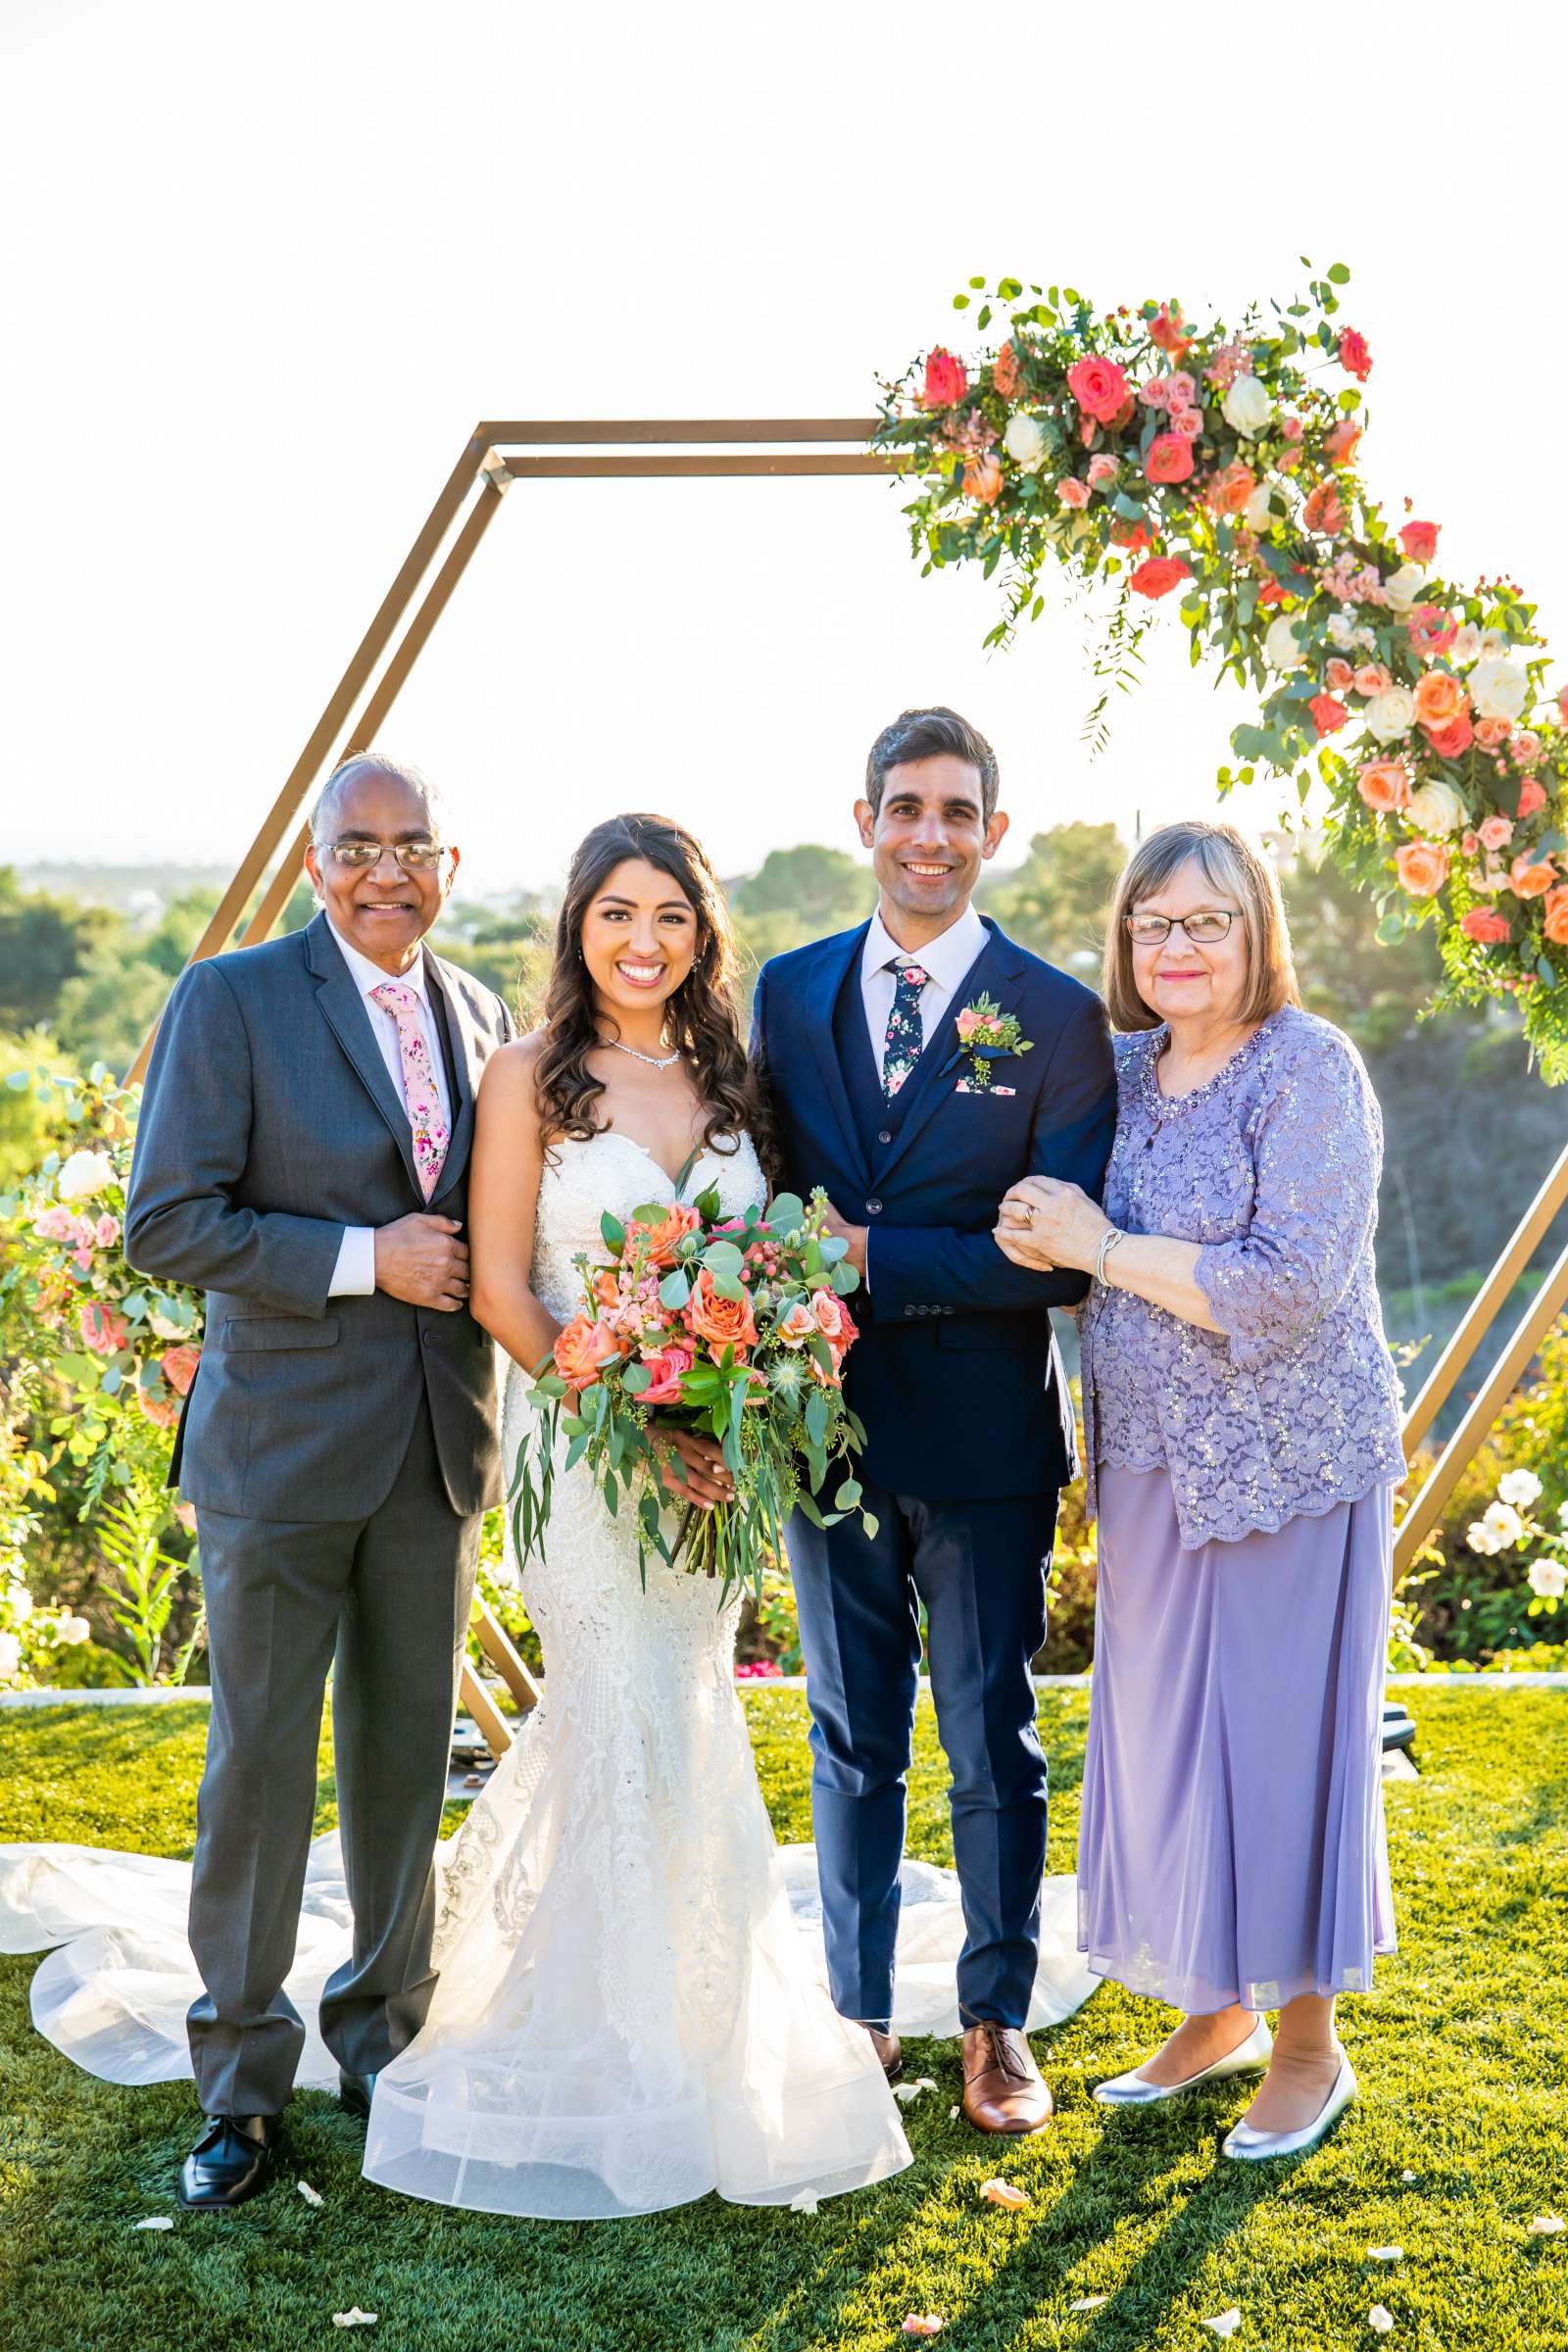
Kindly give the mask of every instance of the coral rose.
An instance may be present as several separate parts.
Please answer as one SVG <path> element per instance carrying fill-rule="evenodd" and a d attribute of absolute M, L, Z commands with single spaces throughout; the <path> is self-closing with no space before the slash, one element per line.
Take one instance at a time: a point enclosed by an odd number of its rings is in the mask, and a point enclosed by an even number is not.
<path fill-rule="evenodd" d="M 1521 786 L 1518 807 L 1518 816 L 1522 820 L 1538 812 L 1547 805 L 1547 796 L 1544 787 L 1535 778 L 1529 778 Z"/>
<path fill-rule="evenodd" d="M 616 1335 L 602 1319 L 592 1320 L 585 1314 L 577 1314 L 559 1334 L 552 1353 L 557 1372 L 569 1388 L 579 1391 L 596 1383 L 606 1362 L 619 1355 L 620 1349 Z"/>
<path fill-rule="evenodd" d="M 986 506 L 996 501 L 1004 486 L 1004 471 L 1000 461 L 993 453 L 987 452 L 970 460 L 962 468 L 961 485 L 963 492 Z"/>
<path fill-rule="evenodd" d="M 1402 765 L 1393 761 L 1377 761 L 1363 766 L 1357 778 L 1357 789 L 1366 806 L 1381 813 L 1401 809 L 1408 805 L 1410 790 L 1408 775 Z"/>
<path fill-rule="evenodd" d="M 1056 483 L 1056 493 L 1062 507 L 1074 511 L 1082 510 L 1089 504 L 1091 492 L 1088 484 L 1075 475 L 1065 475 Z"/>
<path fill-rule="evenodd" d="M 672 1265 L 679 1243 L 700 1228 L 702 1220 L 696 1208 L 675 1202 L 658 1222 L 641 1223 L 633 1219 L 627 1226 L 628 1249 L 635 1239 L 646 1237 L 648 1245 L 648 1263 L 657 1266 Z M 613 1289 L 611 1298 L 601 1301 L 608 1304 L 613 1302 Z"/>
<path fill-rule="evenodd" d="M 1473 729 L 1468 711 L 1461 711 L 1448 725 L 1441 729 L 1430 727 L 1426 729 L 1429 744 L 1434 754 L 1445 760 L 1456 760 L 1469 748 L 1473 739 Z"/>
<path fill-rule="evenodd" d="M 1343 367 L 1360 381 L 1366 380 L 1373 363 L 1365 337 L 1357 329 L 1346 328 L 1340 336 L 1338 356 Z"/>
<path fill-rule="evenodd" d="M 1346 513 L 1337 482 L 1332 477 L 1319 483 L 1308 495 L 1302 511 L 1302 520 L 1309 531 L 1328 535 L 1338 534 L 1346 525 Z"/>
<path fill-rule="evenodd" d="M 1416 651 L 1428 659 L 1434 659 L 1452 648 L 1458 633 L 1457 626 L 1441 607 L 1431 604 L 1420 604 L 1409 612 L 1406 623 L 1409 640 Z"/>
<path fill-rule="evenodd" d="M 1102 424 L 1113 423 L 1132 390 L 1121 366 L 1099 357 L 1087 357 L 1076 362 L 1067 371 L 1067 384 L 1081 411 Z"/>
<path fill-rule="evenodd" d="M 1544 747 L 1542 739 L 1534 730 L 1519 730 L 1510 739 L 1509 749 L 1515 763 L 1522 769 L 1527 770 L 1533 767 L 1540 760 Z M 100 1226 L 100 1240 L 102 1240 L 102 1220 Z"/>
<path fill-rule="evenodd" d="M 1356 692 L 1367 698 L 1375 697 L 1385 691 L 1392 682 L 1390 674 L 1386 667 L 1378 663 L 1366 663 L 1355 670 L 1352 682 Z"/>
<path fill-rule="evenodd" d="M 1448 878 L 1449 853 L 1446 847 L 1425 840 L 1402 845 L 1396 853 L 1395 863 L 1398 881 L 1410 896 L 1433 897 Z"/>
<path fill-rule="evenodd" d="M 652 1376 L 651 1386 L 642 1392 L 639 1401 L 646 1407 L 651 1408 L 681 1401 L 681 1377 L 691 1369 L 695 1359 L 695 1349 L 683 1343 L 673 1342 L 659 1349 L 647 1352 L 642 1358 L 643 1366 Z"/>
<path fill-rule="evenodd" d="M 1167 432 L 1156 437 L 1150 448 L 1145 465 L 1147 478 L 1152 483 L 1179 483 L 1190 478 L 1194 470 L 1194 457 L 1191 441 L 1178 432 Z"/>
<path fill-rule="evenodd" d="M 1337 731 L 1348 722 L 1349 715 L 1348 708 L 1333 695 L 1321 693 L 1310 699 L 1308 706 L 1315 725 L 1320 736 Z"/>
<path fill-rule="evenodd" d="M 1203 426 L 1201 410 L 1188 408 L 1180 411 L 1173 411 L 1171 416 L 1171 428 L 1173 432 L 1191 440 L 1196 440 L 1202 434 Z"/>
<path fill-rule="evenodd" d="M 78 1318 L 78 1329 L 87 1347 L 94 1352 L 107 1357 L 115 1354 L 125 1346 L 128 1335 L 128 1327 L 124 1319 L 96 1300 L 89 1300 L 81 1309 Z"/>
<path fill-rule="evenodd" d="M 136 1402 L 144 1418 L 155 1426 L 166 1430 L 176 1427 L 179 1419 L 179 1408 L 172 1398 L 166 1396 L 155 1396 L 138 1384 L 135 1390 Z"/>
<path fill-rule="evenodd" d="M 1509 868 L 1508 886 L 1518 898 L 1527 899 L 1539 897 L 1550 891 L 1559 878 L 1554 860 L 1548 857 L 1533 861 L 1530 852 L 1525 852 L 1515 858 Z"/>
<path fill-rule="evenodd" d="M 1113 543 L 1138 554 L 1152 543 L 1152 535 L 1147 523 L 1119 516 L 1111 521 L 1110 533 Z"/>
<path fill-rule="evenodd" d="M 943 347 L 937 346 L 927 359 L 923 388 L 919 396 L 919 405 L 928 412 L 950 408 L 962 398 L 967 389 L 967 375 L 962 363 Z"/>
<path fill-rule="evenodd" d="M 1328 661 L 1325 671 L 1325 683 L 1331 693 L 1342 694 L 1352 689 L 1355 682 L 1355 673 L 1350 662 L 1342 657 L 1336 656 Z"/>
<path fill-rule="evenodd" d="M 1435 556 L 1441 526 L 1429 521 L 1412 520 L 1400 528 L 1398 535 L 1400 545 L 1407 558 L 1414 562 L 1430 564 Z"/>
<path fill-rule="evenodd" d="M 1336 466 L 1348 466 L 1364 430 L 1350 417 L 1342 417 L 1326 436 L 1324 443 L 1325 453 Z"/>
<path fill-rule="evenodd" d="M 810 1307 L 805 1299 L 798 1299 L 792 1303 L 784 1316 L 780 1318 L 776 1326 L 777 1336 L 787 1345 L 794 1347 L 800 1346 L 813 1334 L 817 1327 Z"/>
<path fill-rule="evenodd" d="M 1157 347 L 1178 360 L 1191 345 L 1192 337 L 1187 331 L 1179 307 L 1161 304 L 1153 318 L 1148 323 L 1149 338 Z"/>
<path fill-rule="evenodd" d="M 1483 749 L 1496 750 L 1508 740 L 1510 730 L 1508 722 L 1502 719 L 1483 717 L 1475 725 L 1475 740 Z"/>
<path fill-rule="evenodd" d="M 1003 345 L 993 365 L 992 375 L 993 385 L 997 393 L 1005 400 L 1015 397 L 1021 385 L 1022 375 L 1020 360 L 1010 340 Z"/>
<path fill-rule="evenodd" d="M 758 1337 L 751 1298 L 743 1293 L 739 1299 L 727 1299 L 715 1296 L 712 1272 L 705 1267 L 699 1274 L 695 1291 L 685 1311 L 687 1324 L 695 1335 L 707 1341 L 715 1353 L 730 1346 L 739 1351 L 754 1345 Z"/>
<path fill-rule="evenodd" d="M 1129 575 L 1129 586 L 1137 592 L 1152 599 L 1165 596 L 1184 578 L 1191 576 L 1191 566 L 1183 560 L 1166 557 L 1153 557 L 1142 562 Z"/>
<path fill-rule="evenodd" d="M 1431 670 L 1422 676 L 1414 691 L 1415 715 L 1419 723 L 1429 731 L 1445 728 L 1468 708 L 1468 699 L 1462 684 L 1450 671 Z"/>
<path fill-rule="evenodd" d="M 1461 918 L 1459 927 L 1465 936 L 1478 944 L 1489 945 L 1503 944 L 1511 938 L 1511 928 L 1507 920 L 1494 908 L 1478 906 L 1468 909 Z"/>
<path fill-rule="evenodd" d="M 1544 913 L 1544 930 L 1545 939 L 1553 945 L 1568 946 L 1568 884 L 1552 889 L 1545 898 Z"/>
<path fill-rule="evenodd" d="M 193 1345 L 182 1345 L 167 1349 L 160 1360 L 160 1369 L 166 1381 L 177 1396 L 184 1396 L 189 1393 L 202 1352 L 200 1347 Z"/>
<path fill-rule="evenodd" d="M 1217 514 L 1237 514 L 1245 512 L 1257 486 L 1257 479 L 1252 470 L 1239 461 L 1235 461 L 1213 477 L 1209 486 L 1208 499 L 1210 511 Z"/>
<path fill-rule="evenodd" d="M 1091 458 L 1088 469 L 1088 478 L 1091 489 L 1105 488 L 1116 479 L 1118 468 L 1117 460 L 1102 452 Z"/>

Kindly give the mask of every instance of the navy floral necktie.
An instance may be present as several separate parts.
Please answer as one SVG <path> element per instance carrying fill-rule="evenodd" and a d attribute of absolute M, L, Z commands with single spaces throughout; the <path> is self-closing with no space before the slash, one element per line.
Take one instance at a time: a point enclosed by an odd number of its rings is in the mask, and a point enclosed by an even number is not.
<path fill-rule="evenodd" d="M 890 1102 L 904 1085 L 923 1050 L 923 1031 L 919 1000 L 931 977 L 919 963 L 891 963 L 884 967 L 896 971 L 895 993 L 883 1049 L 882 1077 L 885 1098 Z"/>

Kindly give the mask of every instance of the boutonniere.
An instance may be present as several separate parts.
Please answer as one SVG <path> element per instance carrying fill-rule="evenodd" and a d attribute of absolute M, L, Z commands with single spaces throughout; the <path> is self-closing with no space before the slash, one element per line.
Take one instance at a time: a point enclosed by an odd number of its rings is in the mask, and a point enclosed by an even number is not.
<path fill-rule="evenodd" d="M 1021 1054 L 1032 1050 L 1033 1042 L 1023 1037 L 1015 1015 L 1002 1013 L 999 1004 L 985 995 L 958 1012 L 956 1023 L 961 1050 L 968 1059 L 970 1075 L 965 1083 L 968 1091 L 989 1092 L 993 1084 L 993 1064 L 1008 1055 Z"/>

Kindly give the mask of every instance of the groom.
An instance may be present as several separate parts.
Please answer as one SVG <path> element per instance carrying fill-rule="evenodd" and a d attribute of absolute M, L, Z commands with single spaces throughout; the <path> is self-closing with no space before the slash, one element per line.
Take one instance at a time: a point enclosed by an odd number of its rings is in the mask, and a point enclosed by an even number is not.
<path fill-rule="evenodd" d="M 124 1250 L 142 1274 L 206 1288 L 206 1338 L 171 1472 L 197 1512 L 213 1700 L 193 1868 L 190 1939 L 205 1989 L 188 2017 L 194 2075 L 207 2123 L 179 2176 L 186 2206 L 227 2209 L 258 2193 L 306 2034 L 282 1984 L 292 1965 L 313 1820 L 323 1686 L 332 1666 L 335 1755 L 354 1948 L 320 1999 L 320 2033 L 339 2062 L 343 2105 L 367 2115 L 377 2072 L 417 2034 L 432 1993 L 433 1858 L 445 1789 L 452 1719 L 483 1511 L 501 1497 L 492 1344 L 468 1312 L 466 1188 L 480 1067 L 512 1030 L 501 1002 L 421 945 L 450 891 L 460 853 L 444 842 L 438 802 L 416 770 L 365 754 L 339 766 L 318 802 L 307 863 L 323 908 L 303 932 L 193 965 L 173 992 L 151 1063 L 128 1198 Z"/>
<path fill-rule="evenodd" d="M 875 1536 L 854 1514 L 823 1531 L 796 1512 L 788 1537 L 813 1724 L 813 1812 L 832 1994 L 841 2013 L 867 2025 L 890 2076 L 902 2063 L 891 2021 L 900 1867 L 924 1603 L 938 1729 L 952 1770 L 952 1830 L 967 1929 L 957 1973 L 966 2117 L 982 2131 L 1019 2133 L 1044 2128 L 1053 2106 L 1023 2033 L 1036 1968 L 1048 1797 L 1030 1665 L 1046 1635 L 1045 1584 L 1060 1487 L 1076 1473 L 1072 1410 L 1047 1313 L 1085 1296 L 1081 1273 L 1024 1273 L 993 1240 L 999 1200 L 1027 1171 L 1067 1179 L 1098 1198 L 1112 1138 L 1116 1094 L 1103 1007 L 1090 991 L 1012 943 L 971 908 L 973 887 L 1006 832 L 992 747 L 955 711 L 906 710 L 875 740 L 856 816 L 880 891 L 870 924 L 770 960 L 756 991 L 756 1048 L 775 1105 L 786 1176 L 797 1191 L 823 1186 L 863 1284 L 846 1388 L 867 1434 L 859 1474 Z M 982 997 L 1016 1023 L 1016 1051 L 986 1061 L 963 1044 Z"/>

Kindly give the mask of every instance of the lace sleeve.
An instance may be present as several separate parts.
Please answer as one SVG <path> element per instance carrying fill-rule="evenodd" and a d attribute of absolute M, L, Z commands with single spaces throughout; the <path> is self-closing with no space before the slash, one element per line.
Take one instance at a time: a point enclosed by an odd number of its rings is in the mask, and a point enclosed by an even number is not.
<path fill-rule="evenodd" d="M 1324 1027 L 1314 1035 L 1311 1050 L 1291 1054 L 1259 1115 L 1252 1141 L 1256 1177 L 1251 1222 L 1243 1236 L 1200 1249 L 1194 1273 L 1239 1368 L 1251 1369 L 1297 1348 L 1346 1294 L 1369 1246 L 1374 1229 L 1382 1146 L 1381 1118 L 1362 1064 L 1348 1041 Z"/>

